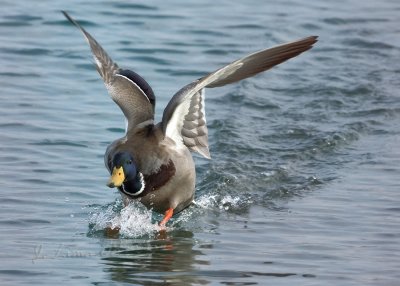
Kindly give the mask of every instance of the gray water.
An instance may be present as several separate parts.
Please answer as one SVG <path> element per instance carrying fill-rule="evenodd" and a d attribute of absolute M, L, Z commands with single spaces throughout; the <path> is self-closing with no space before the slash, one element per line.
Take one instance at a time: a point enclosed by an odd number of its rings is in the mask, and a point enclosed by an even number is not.
<path fill-rule="evenodd" d="M 399 285 L 400 253 L 400 94 L 400 2 L 395 0 L 365 1 L 348 0 L 330 1 L 209 1 L 145 1 L 141 3 L 122 1 L 82 1 L 78 3 L 59 1 L 15 1 L 3 0 L 0 11 L 0 241 L 0 285 L 138 285 Z M 212 161 L 195 156 L 197 167 L 196 204 L 173 219 L 165 236 L 158 235 L 156 223 L 161 217 L 135 203 L 123 209 L 118 193 L 104 186 L 108 176 L 102 158 L 107 144 L 125 133 L 122 113 L 109 97 L 92 63 L 88 47 L 80 33 L 65 20 L 59 10 L 66 10 L 94 35 L 119 65 L 139 72 L 152 86 L 156 94 L 158 119 L 169 99 L 182 86 L 220 66 L 254 51 L 310 35 L 320 36 L 314 49 L 268 72 L 227 87 L 206 90 L 206 105 Z M 119 235 L 105 233 L 107 225 L 117 225 L 122 229 Z"/>

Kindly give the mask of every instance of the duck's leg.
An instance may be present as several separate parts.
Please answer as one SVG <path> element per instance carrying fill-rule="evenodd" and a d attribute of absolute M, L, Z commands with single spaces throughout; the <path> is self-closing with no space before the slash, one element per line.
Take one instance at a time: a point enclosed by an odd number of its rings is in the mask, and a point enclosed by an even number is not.
<path fill-rule="evenodd" d="M 173 208 L 169 208 L 165 213 L 164 217 L 160 223 L 160 227 L 164 228 L 166 223 L 167 223 L 169 219 L 173 216 L 173 212 L 174 210 Z"/>

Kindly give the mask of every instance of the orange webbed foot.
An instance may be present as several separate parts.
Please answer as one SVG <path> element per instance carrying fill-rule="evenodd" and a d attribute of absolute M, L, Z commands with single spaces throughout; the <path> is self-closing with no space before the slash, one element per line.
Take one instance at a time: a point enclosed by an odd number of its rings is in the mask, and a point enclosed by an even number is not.
<path fill-rule="evenodd" d="M 165 226 L 166 224 L 173 215 L 173 214 L 174 209 L 173 208 L 169 208 L 165 213 L 164 217 L 160 223 L 159 224 L 159 225 L 161 229 L 165 229 Z"/>

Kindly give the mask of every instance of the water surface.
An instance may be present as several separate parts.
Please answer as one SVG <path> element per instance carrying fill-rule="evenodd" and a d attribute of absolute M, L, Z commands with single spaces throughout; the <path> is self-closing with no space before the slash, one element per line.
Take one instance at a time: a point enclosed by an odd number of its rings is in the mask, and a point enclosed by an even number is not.
<path fill-rule="evenodd" d="M 0 11 L 0 179 L 1 285 L 115 285 L 241 285 L 398 285 L 400 263 L 400 182 L 400 123 L 399 77 L 400 39 L 399 4 L 395 1 L 323 1 L 308 3 L 297 1 L 206 1 L 183 4 L 178 1 L 150 1 L 141 3 L 106 1 L 88 1 L 67 5 L 60 1 L 3 1 Z M 212 161 L 195 156 L 197 171 L 196 204 L 174 218 L 165 236 L 158 235 L 156 223 L 161 217 L 135 203 L 124 209 L 117 193 L 106 188 L 107 172 L 102 164 L 106 145 L 124 133 L 123 114 L 110 99 L 92 64 L 89 50 L 80 33 L 65 20 L 59 10 L 66 10 L 96 37 L 118 64 L 141 74 L 152 85 L 157 97 L 157 119 L 170 98 L 182 86 L 224 64 L 257 50 L 310 35 L 317 35 L 321 38 L 314 49 L 268 72 L 227 87 L 206 90 L 206 106 Z M 121 227 L 120 235 L 107 234 L 104 230 L 110 223 Z"/>

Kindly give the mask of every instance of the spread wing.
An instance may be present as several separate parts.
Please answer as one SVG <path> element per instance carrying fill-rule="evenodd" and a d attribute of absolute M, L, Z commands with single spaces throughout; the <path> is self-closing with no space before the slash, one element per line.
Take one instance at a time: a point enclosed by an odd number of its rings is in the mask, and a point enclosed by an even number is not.
<path fill-rule="evenodd" d="M 117 64 L 113 62 L 106 52 L 94 38 L 73 19 L 69 16 L 66 12 L 62 11 L 66 18 L 73 24 L 80 29 L 89 44 L 94 57 L 96 68 L 102 78 L 111 97 L 118 105 L 126 117 L 128 124 L 127 131 L 145 121 L 154 120 L 155 97 L 151 88 L 145 80 L 133 71 L 120 69 Z"/>
<path fill-rule="evenodd" d="M 210 155 L 208 147 L 208 132 L 206 124 L 204 96 L 204 88 L 196 89 L 198 82 L 198 80 L 186 86 L 176 93 L 172 99 L 171 99 L 163 113 L 162 124 L 164 134 L 174 140 L 178 144 L 183 144 L 191 150 L 197 152 L 205 157 L 209 159 Z"/>
<path fill-rule="evenodd" d="M 208 147 L 208 139 L 204 108 L 204 96 L 203 89 L 217 87 L 238 81 L 252 76 L 256 74 L 267 70 L 310 49 L 317 40 L 316 36 L 309 37 L 253 53 L 243 58 L 233 62 L 199 79 L 184 87 L 176 93 L 168 104 L 163 113 L 162 124 L 164 136 L 170 137 L 178 144 L 183 144 L 193 151 L 196 151 L 205 157 L 210 158 Z"/>

